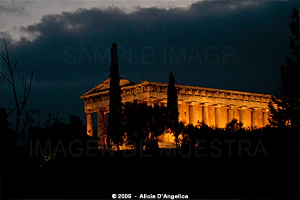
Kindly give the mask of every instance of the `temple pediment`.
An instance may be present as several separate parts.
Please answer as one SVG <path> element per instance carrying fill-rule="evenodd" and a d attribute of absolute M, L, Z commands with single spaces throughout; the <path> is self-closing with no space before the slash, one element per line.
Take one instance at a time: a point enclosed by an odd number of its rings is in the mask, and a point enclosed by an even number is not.
<path fill-rule="evenodd" d="M 86 96 L 99 93 L 104 91 L 109 90 L 110 84 L 110 79 L 111 78 L 107 79 L 100 84 L 95 87 L 82 95 L 83 97 Z M 123 78 L 120 78 L 120 86 L 123 87 L 128 86 L 135 85 L 135 83 Z"/>

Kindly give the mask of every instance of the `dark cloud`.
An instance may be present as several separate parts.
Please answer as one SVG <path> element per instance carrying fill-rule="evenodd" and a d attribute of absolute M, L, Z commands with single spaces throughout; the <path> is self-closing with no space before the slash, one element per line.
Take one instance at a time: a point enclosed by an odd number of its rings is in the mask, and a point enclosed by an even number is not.
<path fill-rule="evenodd" d="M 79 9 L 73 12 L 64 12 L 60 14 L 44 16 L 39 23 L 22 28 L 22 32 L 31 35 L 32 42 L 24 38 L 14 49 L 20 61 L 19 68 L 19 74 L 35 72 L 35 82 L 31 99 L 35 106 L 50 110 L 59 115 L 76 114 L 83 116 L 83 102 L 79 99 L 80 95 L 109 77 L 110 47 L 112 42 L 117 42 L 119 49 L 119 64 L 121 76 L 136 82 L 143 80 L 167 82 L 169 70 L 173 71 L 177 83 L 189 85 L 257 92 L 262 93 L 273 93 L 280 83 L 278 67 L 284 60 L 284 54 L 288 51 L 289 33 L 288 25 L 292 8 L 299 6 L 294 2 L 260 2 L 256 1 L 246 2 L 235 1 L 231 2 L 219 1 L 205 2 L 194 3 L 189 9 L 182 9 L 176 8 L 168 10 L 155 8 L 141 8 L 132 13 L 128 14 L 117 8 L 102 10 L 96 8 L 90 9 Z"/>

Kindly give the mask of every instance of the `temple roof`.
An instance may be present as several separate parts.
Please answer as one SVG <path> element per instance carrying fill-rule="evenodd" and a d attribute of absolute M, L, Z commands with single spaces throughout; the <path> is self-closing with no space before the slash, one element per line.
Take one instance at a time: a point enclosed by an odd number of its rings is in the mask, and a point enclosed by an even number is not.
<path fill-rule="evenodd" d="M 86 96 L 97 93 L 108 90 L 110 86 L 110 78 L 104 81 L 100 84 L 95 87 L 82 95 L 82 96 Z M 135 85 L 135 83 L 121 77 L 120 80 L 120 86 L 122 87 L 126 86 Z"/>
<path fill-rule="evenodd" d="M 272 96 L 269 94 L 262 94 L 250 92 L 246 92 L 233 90 L 220 89 L 212 88 L 207 88 L 196 86 L 188 86 L 179 84 L 175 84 L 177 88 L 182 88 L 197 89 L 204 90 L 212 92 L 220 92 L 227 93 L 229 92 L 235 94 L 263 96 L 270 98 Z M 109 90 L 110 82 L 110 78 L 100 84 L 89 91 L 83 94 L 80 98 L 82 99 L 89 98 L 89 97 L 97 95 L 99 93 L 104 92 Z M 135 83 L 123 78 L 120 78 L 120 84 L 121 88 L 130 88 L 143 85 L 147 85 L 164 86 L 168 86 L 168 84 L 166 83 L 154 82 L 144 81 L 140 82 L 142 83 L 136 84 Z"/>

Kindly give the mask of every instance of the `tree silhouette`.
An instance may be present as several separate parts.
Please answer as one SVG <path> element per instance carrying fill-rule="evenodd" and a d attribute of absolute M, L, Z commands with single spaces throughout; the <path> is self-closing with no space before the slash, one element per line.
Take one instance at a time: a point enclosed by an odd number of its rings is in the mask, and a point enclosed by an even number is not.
<path fill-rule="evenodd" d="M 140 151 L 143 146 L 143 143 L 149 135 L 152 147 L 157 146 L 158 136 L 162 134 L 166 130 L 167 116 L 167 108 L 162 106 L 154 105 L 154 107 L 149 106 L 145 103 L 138 103 L 135 99 L 135 101 L 131 103 L 129 102 L 125 103 L 123 113 L 123 118 L 124 130 L 127 134 L 130 139 L 135 145 L 137 151 Z"/>
<path fill-rule="evenodd" d="M 272 116 L 269 120 L 271 126 L 278 127 L 288 126 L 291 127 L 295 127 L 299 126 L 300 104 L 300 90 L 299 86 L 300 72 L 300 62 L 299 39 L 299 12 L 295 7 L 291 16 L 291 21 L 289 25 L 290 30 L 291 34 L 290 39 L 290 44 L 289 46 L 291 53 L 290 55 L 285 54 L 285 65 L 280 65 L 281 85 L 279 88 L 279 92 L 274 94 L 271 99 L 269 106 L 270 112 Z"/>
<path fill-rule="evenodd" d="M 23 144 L 24 142 L 24 137 L 25 133 L 27 130 L 27 122 L 29 112 L 26 111 L 26 106 L 29 95 L 31 91 L 31 89 L 33 78 L 33 71 L 31 74 L 30 79 L 28 84 L 27 81 L 26 82 L 24 75 L 22 80 L 23 94 L 22 99 L 19 98 L 17 90 L 18 90 L 17 85 L 17 81 L 15 75 L 15 71 L 17 67 L 18 62 L 17 61 L 13 62 L 11 58 L 12 56 L 12 52 L 10 48 L 10 45 L 11 39 L 5 39 L 4 35 L 2 33 L 3 48 L 3 52 L 1 49 L 0 56 L 4 64 L 6 71 L 6 72 L 0 70 L 0 84 L 2 84 L 4 80 L 8 82 L 12 88 L 13 96 L 14 108 L 12 108 L 8 114 L 11 115 L 9 114 L 15 113 L 16 120 L 14 124 L 14 130 L 17 135 L 19 140 L 18 139 L 19 144 Z M 26 118 L 22 120 L 22 117 Z M 26 123 L 21 123 L 24 121 Z M 25 117 L 24 117 L 24 113 L 25 113 Z"/>
<path fill-rule="evenodd" d="M 149 132 L 149 124 L 151 120 L 151 113 L 149 109 L 153 107 L 149 107 L 144 103 L 138 103 L 135 99 L 135 101 L 131 103 L 129 102 L 125 103 L 123 116 L 124 130 L 127 134 L 131 141 L 135 144 L 135 148 L 139 151 L 142 146 L 142 143 L 145 139 Z"/>
<path fill-rule="evenodd" d="M 169 75 L 169 79 L 167 96 L 167 100 L 168 118 L 168 128 L 171 128 L 172 131 L 174 131 L 174 134 L 176 143 L 177 145 L 178 137 L 178 115 L 179 117 L 178 108 L 178 99 L 177 90 L 175 84 L 175 79 L 171 71 Z"/>
<path fill-rule="evenodd" d="M 8 115 L 6 109 L 0 107 L 0 126 L 1 148 L 2 152 L 6 152 L 3 155 L 5 159 L 4 163 L 8 162 L 8 159 L 14 158 L 16 153 L 17 145 L 16 135 L 15 133 L 10 131 L 9 126 L 9 122 L 7 121 Z"/>
<path fill-rule="evenodd" d="M 110 145 L 110 138 L 111 138 L 117 146 L 119 149 L 119 144 L 122 143 L 122 138 L 123 134 L 122 127 L 122 101 L 120 84 L 120 80 L 118 62 L 117 44 L 113 42 L 111 49 L 111 59 L 110 74 L 110 78 L 109 99 L 110 99 L 109 106 L 109 122 L 108 135 L 108 139 L 109 141 L 107 143 L 109 147 Z"/>
<path fill-rule="evenodd" d="M 168 115 L 167 117 L 168 111 L 167 107 L 157 105 L 156 103 L 153 108 L 150 109 L 152 119 L 149 124 L 149 129 L 152 134 L 151 138 L 154 139 L 158 137 L 160 135 L 167 129 Z"/>
<path fill-rule="evenodd" d="M 47 113 L 47 117 L 44 123 L 45 128 L 46 127 L 49 127 L 59 123 L 61 121 L 58 119 L 59 118 L 55 116 L 51 113 Z"/>
<path fill-rule="evenodd" d="M 230 133 L 235 133 L 241 129 L 243 128 L 243 124 L 242 122 L 238 122 L 237 119 L 233 118 L 235 119 L 232 119 L 232 121 L 226 124 L 226 128 L 225 130 Z"/>
<path fill-rule="evenodd" d="M 30 133 L 30 142 L 29 147 L 34 150 L 31 157 L 36 161 L 36 166 L 41 166 L 46 167 L 55 160 L 55 164 L 66 164 L 66 160 L 71 160 L 74 158 L 86 156 L 89 152 L 87 148 L 92 149 L 97 149 L 97 141 L 92 139 L 92 137 L 87 135 L 85 131 L 85 127 L 82 125 L 82 121 L 79 116 L 74 115 L 70 115 L 69 123 L 67 124 L 61 121 L 56 121 L 57 117 L 55 117 L 51 114 L 48 114 L 48 118 L 50 119 L 50 123 L 45 123 L 45 127 L 34 126 L 29 129 Z"/>
<path fill-rule="evenodd" d="M 82 123 L 82 121 L 79 116 L 75 115 L 69 115 L 70 119 L 69 124 L 68 124 L 70 129 L 73 136 L 76 137 L 82 138 L 82 137 L 86 136 L 85 131 L 85 129 Z"/>
<path fill-rule="evenodd" d="M 4 75 L 0 74 L 0 86 L 2 84 L 6 77 L 6 75 L 2 74 Z"/>
<path fill-rule="evenodd" d="M 169 75 L 168 91 L 167 94 L 167 106 L 169 115 L 170 125 L 173 126 L 178 124 L 178 105 L 177 101 L 178 97 L 177 92 L 175 85 L 175 79 L 171 71 Z M 171 128 L 173 128 L 172 126 Z"/>

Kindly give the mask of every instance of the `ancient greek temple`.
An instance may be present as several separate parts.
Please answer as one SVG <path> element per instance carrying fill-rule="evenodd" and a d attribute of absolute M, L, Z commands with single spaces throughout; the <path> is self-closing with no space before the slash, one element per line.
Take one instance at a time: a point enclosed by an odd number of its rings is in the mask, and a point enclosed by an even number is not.
<path fill-rule="evenodd" d="M 195 86 L 189 86 L 177 84 L 178 96 L 179 121 L 187 125 L 190 124 L 196 125 L 200 122 L 204 122 L 212 127 L 216 127 L 223 128 L 234 118 L 243 123 L 245 127 L 265 127 L 268 123 L 268 115 L 269 117 L 268 103 L 271 99 L 271 95 L 219 89 L 206 88 Z M 82 95 L 80 98 L 84 100 L 84 111 L 87 116 L 87 134 L 91 136 L 95 134 L 93 128 L 93 113 L 97 113 L 97 123 L 98 137 L 102 138 L 106 133 L 106 115 L 109 111 L 109 88 L 110 78 L 94 88 Z M 141 83 L 137 84 L 122 78 L 120 82 L 122 93 L 122 102 L 131 102 L 135 100 L 139 102 L 146 102 L 150 106 L 157 104 L 164 106 L 167 106 L 167 90 L 168 84 L 164 83 L 143 81 Z"/>

